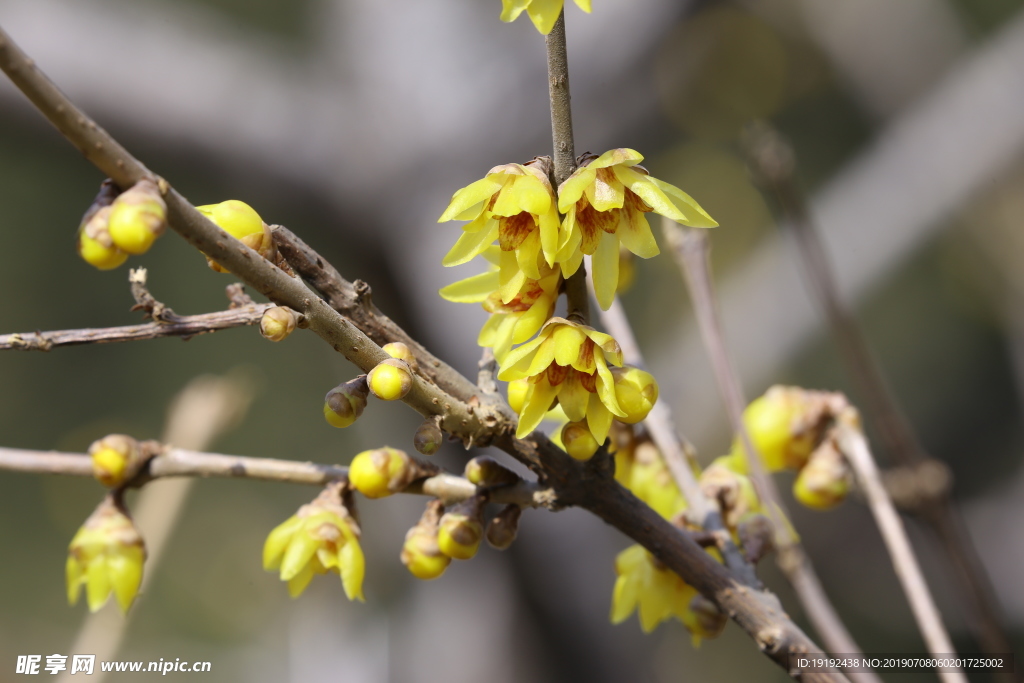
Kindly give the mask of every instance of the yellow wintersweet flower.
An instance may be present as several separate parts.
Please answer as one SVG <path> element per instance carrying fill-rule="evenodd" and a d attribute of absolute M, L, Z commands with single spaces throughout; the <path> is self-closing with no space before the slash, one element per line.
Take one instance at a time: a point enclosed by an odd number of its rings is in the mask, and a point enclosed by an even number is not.
<path fill-rule="evenodd" d="M 538 158 L 526 164 L 507 164 L 493 167 L 485 177 L 457 191 L 438 222 L 453 220 L 469 220 L 463 234 L 442 261 L 445 266 L 461 265 L 484 251 L 497 239 L 500 250 L 498 275 L 500 296 L 503 303 L 509 303 L 521 289 L 527 277 L 539 281 L 542 277 L 539 266 L 542 261 L 552 267 L 559 240 L 559 220 L 554 193 L 546 172 L 551 162 L 546 158 Z"/>
<path fill-rule="evenodd" d="M 342 500 L 342 482 L 330 485 L 312 502 L 301 507 L 296 514 L 274 529 L 265 542 L 263 553 L 263 566 L 268 571 L 280 571 L 281 581 L 287 581 L 290 595 L 295 598 L 304 591 L 314 575 L 332 572 L 340 574 L 346 596 L 351 600 L 364 601 L 362 586 L 365 570 L 365 559 L 359 543 L 360 529 Z"/>
<path fill-rule="evenodd" d="M 632 149 L 617 148 L 598 156 L 585 154 L 582 165 L 558 188 L 558 210 L 565 215 L 556 260 L 561 264 L 564 277 L 569 277 L 578 269 L 584 255 L 593 255 L 594 285 L 598 301 L 603 309 L 608 309 L 615 295 L 619 280 L 619 244 L 638 256 L 648 258 L 658 255 L 659 249 L 644 213 L 652 211 L 684 225 L 707 228 L 719 225 L 690 196 L 675 186 L 651 177 L 643 167 L 637 165 L 644 157 Z"/>
<path fill-rule="evenodd" d="M 66 581 L 69 604 L 77 604 L 81 586 L 85 586 L 88 605 L 91 613 L 101 608 L 113 592 L 121 611 L 126 612 L 133 602 L 141 585 L 143 566 L 146 554 L 143 540 L 131 520 L 111 497 L 106 497 L 75 535 L 69 546 L 69 554 L 66 564 Z"/>
<path fill-rule="evenodd" d="M 616 479 L 665 519 L 671 520 L 687 509 L 687 503 L 680 491 L 660 452 L 651 440 L 645 438 L 633 447 L 630 459 L 622 464 L 620 476 L 618 458 L 617 459 Z"/>
<path fill-rule="evenodd" d="M 529 383 L 523 402 L 517 434 L 520 439 L 536 428 L 557 399 L 570 421 L 577 422 L 586 419 L 591 432 L 598 443 L 604 443 L 614 416 L 625 416 L 616 396 L 614 379 L 608 365 L 622 366 L 622 353 L 618 344 L 611 336 L 562 318 L 555 317 L 548 320 L 536 338 L 510 351 L 497 378 L 504 381 L 528 379 Z"/>
<path fill-rule="evenodd" d="M 503 8 L 501 16 L 501 20 L 505 22 L 512 22 L 525 10 L 537 29 L 542 34 L 547 35 L 552 29 L 563 8 L 563 0 L 502 0 Z M 591 0 L 575 0 L 576 4 L 587 13 L 591 13 Z"/>
<path fill-rule="evenodd" d="M 637 609 L 642 630 L 648 634 L 660 623 L 674 616 L 685 624 L 689 619 L 688 615 L 690 602 L 697 594 L 696 590 L 673 572 L 659 563 L 641 545 L 633 545 L 617 555 L 614 567 L 618 576 L 613 590 L 611 620 L 613 624 L 622 623 Z"/>
<path fill-rule="evenodd" d="M 481 303 L 484 309 L 492 314 L 481 330 L 478 339 L 479 346 L 493 348 L 496 360 L 501 363 L 513 345 L 525 342 L 540 330 L 543 325 L 553 314 L 560 287 L 561 277 L 559 270 L 542 263 L 540 269 L 542 276 L 539 280 L 527 278 L 520 289 L 510 301 L 504 303 L 499 293 L 499 274 L 497 269 L 456 282 L 441 289 L 439 293 L 446 300 L 462 303 Z M 496 257 L 500 250 L 492 246 L 484 255 Z"/>

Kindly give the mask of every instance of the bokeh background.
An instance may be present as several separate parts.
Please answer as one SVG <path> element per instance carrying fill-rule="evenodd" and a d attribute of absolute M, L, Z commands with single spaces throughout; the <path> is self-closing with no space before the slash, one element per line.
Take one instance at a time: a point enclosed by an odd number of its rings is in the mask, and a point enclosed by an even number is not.
<path fill-rule="evenodd" d="M 958 504 L 988 569 L 1019 647 L 1024 625 L 1024 480 L 1020 399 L 1024 376 L 1024 3 L 1019 0 L 597 0 L 589 18 L 569 3 L 567 22 L 577 151 L 638 148 L 653 174 L 688 190 L 722 225 L 711 238 L 727 333 L 750 397 L 779 382 L 847 391 L 848 379 L 800 277 L 795 253 L 748 174 L 736 138 L 746 122 L 766 117 L 789 137 L 843 289 L 927 449 L 952 467 Z M 501 25 L 498 0 L 0 0 L 0 23 L 77 103 L 196 204 L 239 198 L 300 234 L 350 278 L 370 281 L 377 304 L 459 369 L 473 371 L 483 310 L 441 301 L 436 289 L 479 268 L 442 269 L 440 261 L 459 229 L 435 223 L 452 192 L 499 163 L 526 160 L 551 148 L 543 41 L 527 20 Z M 145 594 L 137 601 L 120 659 L 210 660 L 209 681 L 554 682 L 787 680 L 734 626 L 696 651 L 678 622 L 644 637 L 635 619 L 614 628 L 608 622 L 614 556 L 628 540 L 583 512 L 527 512 L 518 542 L 504 554 L 488 549 L 429 584 L 414 581 L 396 559 L 405 532 L 417 519 L 424 500 L 409 495 L 363 504 L 367 604 L 347 603 L 336 578 L 318 578 L 302 598 L 291 602 L 277 578 L 259 567 L 263 537 L 316 492 L 286 485 L 212 480 L 196 482 Z M 83 451 L 94 438 L 115 431 L 156 439 L 172 398 L 197 374 L 244 376 L 253 402 L 244 422 L 213 445 L 220 452 L 343 463 L 361 449 L 385 444 L 409 448 L 417 417 L 404 407 L 372 403 L 356 427 L 340 432 L 323 423 L 321 397 L 355 369 L 310 333 L 269 345 L 251 328 L 192 339 L 0 354 L 0 445 Z M 0 87 L 0 332 L 132 324 L 126 269 L 97 273 L 74 255 L 73 232 L 102 178 L 3 80 Z M 16 655 L 70 653 L 86 609 L 65 604 L 63 570 L 67 542 L 103 494 L 93 481 L 0 472 L 0 681 L 12 680 Z M 921 643 L 868 511 L 855 500 L 831 513 L 795 512 L 795 521 L 828 591 L 862 647 L 873 652 L 922 652 Z M 637 263 L 637 282 L 623 300 L 679 425 L 707 461 L 727 449 L 729 434 L 680 276 L 668 256 Z M 152 293 L 181 314 L 221 309 L 230 276 L 214 274 L 191 248 L 172 233 L 130 265 L 148 267 Z M 929 534 L 909 523 L 933 588 L 961 651 L 975 651 L 951 577 Z M 802 624 L 801 609 L 769 560 L 761 571 Z M 437 458 L 458 471 L 468 455 L 452 444 Z"/>

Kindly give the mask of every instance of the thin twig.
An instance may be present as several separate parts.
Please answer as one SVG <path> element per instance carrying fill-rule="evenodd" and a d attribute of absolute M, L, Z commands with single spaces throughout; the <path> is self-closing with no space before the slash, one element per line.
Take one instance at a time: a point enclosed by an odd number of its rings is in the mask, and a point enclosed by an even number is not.
<path fill-rule="evenodd" d="M 693 512 L 696 522 L 706 531 L 714 533 L 726 530 L 719 508 L 705 496 L 695 475 L 692 465 L 692 445 L 682 444 L 668 407 L 663 399 L 655 403 L 644 423 L 667 466 L 672 477 Z M 607 311 L 601 311 L 601 320 L 605 328 L 618 342 L 622 349 L 624 362 L 639 367 L 646 367 L 631 326 L 619 299 L 616 297 Z M 753 566 L 747 562 L 729 534 L 716 535 L 720 549 L 728 567 L 747 585 L 761 586 Z"/>
<path fill-rule="evenodd" d="M 170 477 L 239 478 L 286 483 L 321 486 L 347 477 L 348 468 L 343 466 L 202 452 L 170 447 L 154 457 L 131 486 L 142 486 L 151 481 Z M 91 460 L 87 454 L 6 448 L 0 447 L 0 470 L 47 474 L 56 474 L 89 477 L 93 476 Z M 481 490 L 463 477 L 442 473 L 412 483 L 401 492 L 436 497 L 448 504 L 465 500 L 479 494 Z M 492 488 L 487 491 L 490 501 L 501 504 L 516 504 L 522 507 L 548 507 L 554 499 L 549 488 L 525 481 L 513 486 Z"/>
<path fill-rule="evenodd" d="M 816 573 L 786 517 L 785 507 L 774 481 L 766 471 L 754 447 L 743 420 L 743 412 L 746 402 L 738 375 L 729 356 L 719 317 L 713 279 L 710 271 L 708 238 L 705 230 L 682 227 L 669 220 L 663 219 L 663 233 L 686 279 L 703 341 L 710 358 L 731 425 L 743 444 L 755 486 L 772 523 L 777 563 L 792 584 L 808 616 L 831 652 L 841 654 L 860 654 L 861 650 L 843 623 L 824 591 Z M 875 673 L 862 674 L 876 681 Z"/>
<path fill-rule="evenodd" d="M 757 642 L 763 652 L 792 675 L 804 681 L 845 681 L 838 672 L 804 672 L 791 661 L 791 655 L 822 652 L 788 617 L 772 594 L 748 589 L 689 538 L 615 482 L 611 468 L 600 457 L 589 463 L 576 462 L 538 432 L 522 440 L 514 438 L 516 420 L 501 407 L 488 406 L 484 401 L 472 407 L 425 379 L 416 378 L 404 401 L 423 415 L 440 415 L 443 429 L 472 443 L 492 442 L 541 475 L 543 484 L 552 486 L 552 507 L 574 505 L 589 510 L 633 538 L 678 575 L 718 605 Z M 75 107 L 0 29 L 0 67 L 50 121 L 103 172 L 124 188 L 145 177 L 155 181 L 164 193 L 170 226 L 193 245 L 270 299 L 304 314 L 312 330 L 364 371 L 389 357 L 367 335 L 306 287 L 210 222 L 161 178 L 155 176 L 88 117 Z M 459 381 L 474 386 L 467 378 Z"/>
<path fill-rule="evenodd" d="M 564 10 L 559 16 L 551 31 L 545 38 L 547 57 L 549 94 L 552 129 L 553 151 L 552 178 L 554 187 L 558 188 L 576 169 L 570 96 L 568 63 L 565 30 Z M 588 325 L 590 319 L 589 302 L 586 285 L 586 266 L 581 264 L 577 271 L 565 281 L 565 292 L 568 306 L 566 316 L 571 321 Z"/>
<path fill-rule="evenodd" d="M 905 467 L 914 467 L 929 462 L 937 462 L 926 453 L 891 389 L 854 316 L 841 297 L 832 266 L 797 179 L 797 164 L 793 148 L 782 135 L 764 121 L 749 127 L 744 136 L 746 155 L 755 180 L 772 196 L 796 244 L 809 287 L 825 314 L 844 363 L 865 405 L 870 423 L 875 426 L 886 452 Z M 962 586 L 968 621 L 981 648 L 988 654 L 1004 654 L 1014 651 L 1004 625 L 1005 619 L 994 590 L 975 548 L 950 498 L 950 487 L 938 488 L 931 500 L 922 500 L 913 511 L 923 517 L 938 535 Z"/>
<path fill-rule="evenodd" d="M 880 475 L 863 433 L 859 430 L 841 422 L 838 427 L 838 437 L 841 448 L 856 475 L 859 487 L 864 494 L 891 556 L 894 568 L 909 602 L 928 649 L 934 658 L 955 656 L 955 650 L 943 624 L 941 615 L 933 600 L 900 518 L 882 483 Z M 948 683 L 967 683 L 967 677 L 960 671 L 940 671 L 939 678 Z"/>

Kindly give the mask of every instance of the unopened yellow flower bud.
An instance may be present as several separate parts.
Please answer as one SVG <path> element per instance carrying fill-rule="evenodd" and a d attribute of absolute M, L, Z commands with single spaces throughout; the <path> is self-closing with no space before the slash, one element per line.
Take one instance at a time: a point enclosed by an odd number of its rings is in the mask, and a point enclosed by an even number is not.
<path fill-rule="evenodd" d="M 618 418 L 622 421 L 631 424 L 638 423 L 645 419 L 656 402 L 659 394 L 658 384 L 651 374 L 638 368 L 630 366 L 619 368 L 610 368 L 615 382 L 615 393 L 620 407 L 626 415 Z"/>
<path fill-rule="evenodd" d="M 371 392 L 380 399 L 389 401 L 401 399 L 408 394 L 413 385 L 413 377 L 409 365 L 400 359 L 389 358 L 372 369 L 368 375 L 367 380 Z"/>
<path fill-rule="evenodd" d="M 423 580 L 430 580 L 440 577 L 451 562 L 451 558 L 440 551 L 438 544 L 438 526 L 443 507 L 439 500 L 430 502 L 419 523 L 407 533 L 400 556 L 401 561 L 414 576 Z"/>
<path fill-rule="evenodd" d="M 529 389 L 529 379 L 523 379 L 513 380 L 508 383 L 507 393 L 509 406 L 518 414 L 521 412 L 525 399 L 527 393 Z"/>
<path fill-rule="evenodd" d="M 94 477 L 104 485 L 108 487 L 118 487 L 136 475 L 144 463 L 143 457 L 138 442 L 130 436 L 113 434 L 91 443 L 88 452 L 91 458 Z"/>
<path fill-rule="evenodd" d="M 111 211 L 111 206 L 99 208 L 81 227 L 78 234 L 77 250 L 79 254 L 86 262 L 100 270 L 111 270 L 121 265 L 126 260 L 128 255 L 114 244 L 109 234 L 108 223 Z"/>
<path fill-rule="evenodd" d="M 325 418 L 330 425 L 340 428 L 344 428 L 353 424 L 366 407 L 369 390 L 365 375 L 361 375 L 348 382 L 342 383 L 326 394 L 323 411 Z"/>
<path fill-rule="evenodd" d="M 91 612 L 98 611 L 113 593 L 121 610 L 125 613 L 133 602 L 141 584 L 145 552 L 143 540 L 130 519 L 112 498 L 108 497 L 97 508 L 78 531 L 71 542 L 66 567 L 66 579 L 69 604 L 77 604 L 81 587 L 85 586 L 88 605 Z"/>
<path fill-rule="evenodd" d="M 275 252 L 272 234 L 257 212 L 248 205 L 238 200 L 228 200 L 218 204 L 198 206 L 197 209 L 222 229 L 269 260 Z M 229 272 L 219 264 L 208 258 L 209 267 L 218 272 Z"/>
<path fill-rule="evenodd" d="M 297 327 L 299 316 L 297 312 L 287 307 L 276 306 L 267 310 L 263 315 L 260 322 L 260 331 L 263 337 L 273 342 L 281 341 L 291 334 Z"/>
<path fill-rule="evenodd" d="M 489 523 L 486 534 L 487 541 L 493 547 L 499 550 L 507 549 L 517 537 L 519 522 L 522 512 L 522 508 L 514 503 L 503 508 Z"/>
<path fill-rule="evenodd" d="M 600 445 L 593 436 L 585 419 L 583 421 L 566 423 L 561 431 L 561 440 L 565 451 L 576 460 L 586 461 L 593 457 Z"/>
<path fill-rule="evenodd" d="M 349 468 L 349 480 L 355 488 L 368 498 L 382 498 L 401 490 L 412 481 L 430 473 L 401 450 L 387 447 L 360 452 L 354 457 Z"/>
<path fill-rule="evenodd" d="M 467 462 L 464 472 L 465 477 L 472 483 L 478 486 L 485 487 L 514 484 L 521 481 L 521 477 L 489 456 L 479 456 Z"/>
<path fill-rule="evenodd" d="M 819 510 L 828 510 L 840 504 L 848 494 L 850 483 L 850 471 L 845 459 L 832 440 L 828 440 L 815 450 L 804 467 L 799 472 L 793 485 L 793 496 L 805 506 Z"/>
<path fill-rule="evenodd" d="M 445 513 L 440 520 L 438 536 L 438 545 L 441 552 L 454 559 L 466 560 L 472 558 L 476 554 L 484 534 L 482 522 L 480 518 L 482 510 L 482 503 L 478 500 L 471 499 L 462 503 L 455 508 Z"/>
<path fill-rule="evenodd" d="M 425 455 L 434 455 L 443 443 L 443 434 L 438 424 L 438 419 L 431 417 L 427 417 L 421 424 L 414 435 L 414 446 L 417 451 Z"/>
<path fill-rule="evenodd" d="M 391 342 L 383 346 L 382 350 L 392 357 L 406 362 L 413 371 L 418 371 L 418 363 L 410 348 L 404 342 Z"/>
<path fill-rule="evenodd" d="M 122 250 L 130 254 L 137 255 L 145 253 L 166 229 L 166 206 L 157 185 L 151 180 L 143 179 L 115 199 L 109 219 L 109 233 L 115 245 Z"/>

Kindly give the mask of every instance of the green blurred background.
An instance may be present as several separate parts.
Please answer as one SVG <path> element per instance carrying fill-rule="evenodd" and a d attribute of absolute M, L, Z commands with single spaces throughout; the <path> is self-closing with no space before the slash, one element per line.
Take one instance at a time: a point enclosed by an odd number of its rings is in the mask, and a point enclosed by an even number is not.
<path fill-rule="evenodd" d="M 749 121 L 766 117 L 790 138 L 846 294 L 927 449 L 953 468 L 956 494 L 1020 646 L 1024 610 L 1019 567 L 1023 559 L 1020 389 L 1024 371 L 1020 224 L 1024 216 L 1024 131 L 1020 126 L 1024 9 L 1020 0 L 750 0 L 743 1 L 599 0 L 589 18 L 570 6 L 567 19 L 578 152 L 628 145 L 643 152 L 650 172 L 689 191 L 722 225 L 711 237 L 728 331 L 751 397 L 779 382 L 850 391 L 835 349 L 797 281 L 798 262 L 745 168 L 736 137 Z M 483 311 L 440 301 L 436 289 L 478 267 L 447 271 L 439 265 L 456 229 L 434 224 L 451 194 L 495 165 L 547 153 L 549 143 L 543 41 L 525 20 L 502 26 L 497 2 L 341 0 L 146 0 L 0 0 L 0 22 L 73 99 L 195 204 L 243 198 L 269 222 L 288 225 L 348 276 L 372 283 L 375 303 L 459 368 L 472 370 Z M 607 623 L 615 556 L 627 540 L 581 512 L 527 513 L 514 549 L 454 564 L 440 581 L 417 584 L 397 561 L 398 549 L 424 501 L 404 496 L 361 506 L 368 568 L 365 605 L 347 602 L 335 577 L 317 579 L 299 601 L 258 564 L 263 537 L 316 491 L 264 482 L 198 481 L 150 585 L 135 607 L 120 658 L 210 660 L 210 681 L 678 681 L 786 680 L 735 627 L 695 651 L 678 622 L 644 637 L 634 619 L 616 628 Z M 364 447 L 409 447 L 417 416 L 401 406 L 373 403 L 355 427 L 341 432 L 323 423 L 322 394 L 356 371 L 311 333 L 270 345 L 250 328 L 191 339 L 0 354 L 0 446 L 79 451 L 111 431 L 158 439 L 170 401 L 195 375 L 243 375 L 254 396 L 245 422 L 213 445 L 220 452 L 344 464 Z M 75 227 L 103 178 L 5 83 L 0 88 L 0 332 L 133 324 L 126 267 L 100 274 L 79 260 L 73 249 Z M 86 609 L 66 606 L 62 572 L 68 540 L 103 495 L 95 481 L 0 473 L 0 681 L 12 680 L 17 654 L 69 654 Z M 923 648 L 867 510 L 855 500 L 826 515 L 798 509 L 794 518 L 839 610 L 866 651 L 920 652 Z M 708 460 L 726 450 L 729 436 L 676 266 L 667 256 L 637 264 L 637 282 L 623 300 L 680 425 Z M 229 276 L 211 272 L 200 255 L 171 233 L 128 265 L 147 267 L 152 294 L 181 314 L 223 309 Z M 976 652 L 948 570 L 929 534 L 908 523 L 959 649 Z M 770 561 L 762 571 L 801 624 L 804 616 Z M 467 454 L 449 444 L 438 460 L 459 471 Z"/>

